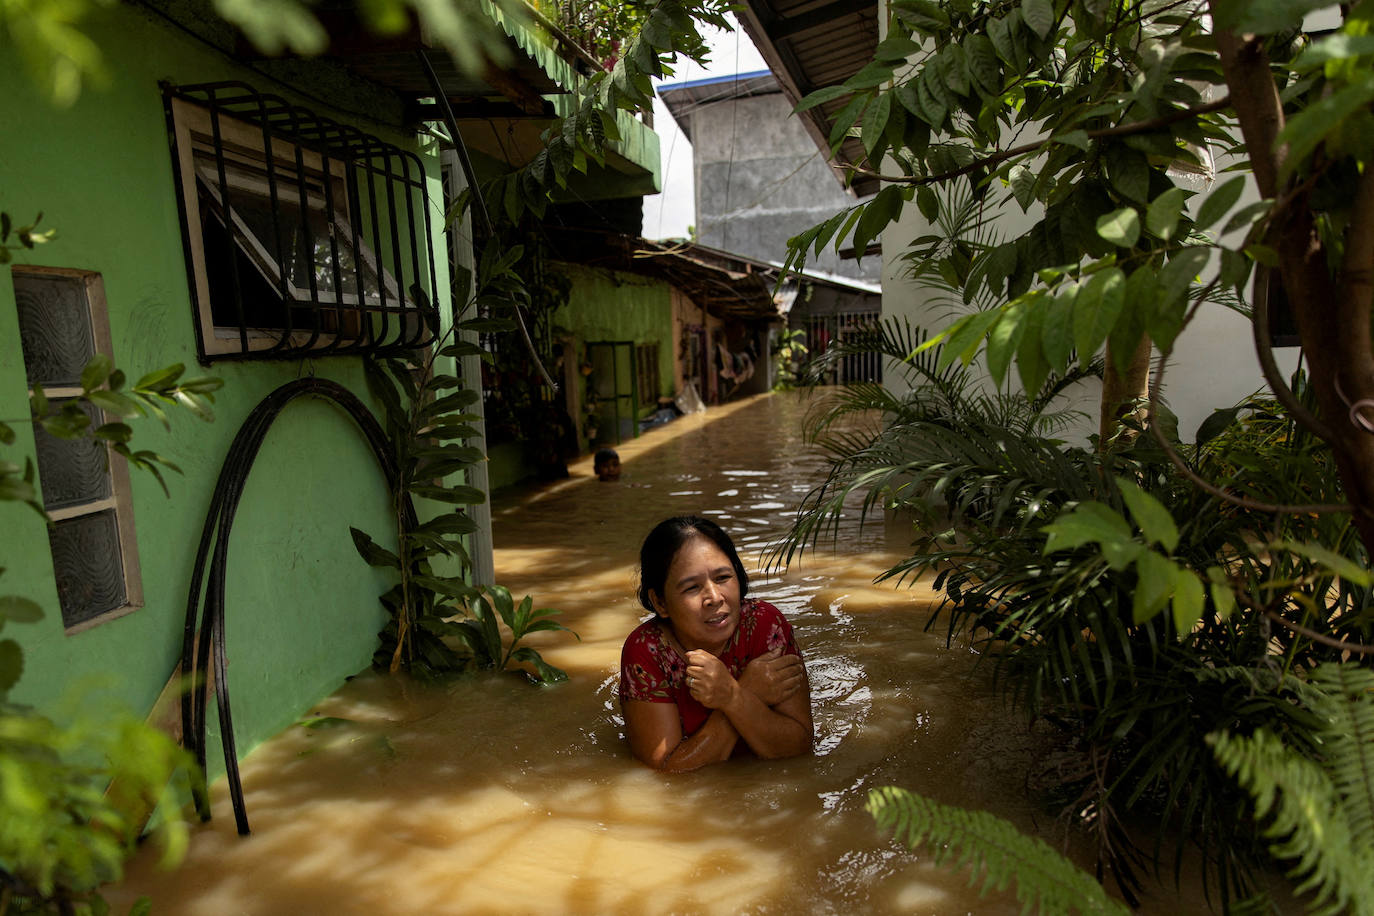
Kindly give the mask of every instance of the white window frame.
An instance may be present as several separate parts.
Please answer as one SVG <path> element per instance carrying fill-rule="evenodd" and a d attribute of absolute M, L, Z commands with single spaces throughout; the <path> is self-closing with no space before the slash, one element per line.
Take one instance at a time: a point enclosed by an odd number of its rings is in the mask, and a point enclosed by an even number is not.
<path fill-rule="evenodd" d="M 121 556 L 125 598 L 123 604 L 63 629 L 67 635 L 73 635 L 134 612 L 144 605 L 144 599 L 134 522 L 130 477 L 126 461 L 112 450 L 108 443 L 103 443 L 110 482 L 110 496 L 78 504 L 47 510 L 48 517 L 57 522 L 114 510 Z M 81 282 L 84 287 L 87 315 L 95 352 L 113 356 L 108 317 L 108 308 L 101 273 L 69 268 L 16 265 L 12 269 L 12 279 L 27 276 L 46 278 L 62 278 Z M 53 401 L 75 398 L 83 392 L 80 387 L 53 386 L 43 388 L 46 397 Z M 109 422 L 102 412 L 96 411 L 102 422 Z M 54 565 L 53 578 L 57 584 L 58 574 Z M 43 469 L 39 462 L 38 473 L 41 481 Z"/>
<path fill-rule="evenodd" d="M 206 356 L 243 353 L 238 325 L 218 325 L 214 322 L 202 230 L 201 188 L 220 206 L 220 224 L 224 225 L 218 170 L 202 157 L 206 153 L 214 157 L 212 115 L 209 109 L 175 97 L 171 102 L 180 178 L 179 192 L 185 209 L 185 229 L 194 280 L 194 299 Z M 238 162 L 249 169 L 266 167 L 267 143 L 262 129 L 221 113 L 218 120 L 221 147 L 227 163 Z M 238 249 L 243 252 L 270 288 L 278 289 L 283 266 L 236 212 L 230 233 Z M 331 233 L 340 250 L 354 251 L 354 231 L 349 220 L 344 162 L 331 159 L 328 173 L 334 206 Z M 295 143 L 281 136 L 273 145 L 273 171 L 278 177 L 278 198 L 294 207 L 300 206 L 296 161 L 280 156 L 284 149 L 297 150 Z M 357 292 L 317 291 L 312 301 L 337 307 L 348 335 L 355 337 L 361 325 Z M 358 243 L 357 253 L 392 303 L 400 300 L 398 284 L 367 243 Z M 249 327 L 246 334 L 249 351 L 272 349 L 282 338 L 283 328 Z M 231 188 L 270 198 L 268 183 L 228 168 L 225 179 Z M 303 147 L 300 151 L 308 185 L 319 186 L 326 178 L 323 157 Z M 325 199 L 322 192 L 307 190 L 306 204 L 323 216 Z M 306 346 L 314 332 L 310 329 L 294 329 L 288 339 L 293 346 Z M 310 291 L 295 286 L 289 273 L 285 278 L 289 294 L 307 303 L 312 300 Z M 325 346 L 335 338 L 329 329 L 322 329 L 315 338 L 317 346 Z M 365 294 L 363 305 L 380 305 L 382 296 Z"/>

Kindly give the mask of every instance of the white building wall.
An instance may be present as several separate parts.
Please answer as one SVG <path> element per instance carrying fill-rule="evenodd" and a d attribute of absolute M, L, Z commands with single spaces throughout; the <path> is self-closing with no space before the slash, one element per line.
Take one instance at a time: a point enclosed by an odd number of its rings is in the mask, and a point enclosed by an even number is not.
<path fill-rule="evenodd" d="M 1265 387 L 1252 339 L 1250 320 L 1223 306 L 1209 304 L 1200 309 L 1194 321 L 1180 334 L 1164 378 L 1163 398 L 1179 419 L 1179 434 L 1185 441 L 1193 441 L 1199 424 L 1216 409 L 1228 407 Z M 903 317 L 933 332 L 946 328 L 964 312 L 932 301 L 933 294 L 910 281 L 901 258 L 910 241 L 933 231 L 913 202 L 905 207 L 900 218 L 883 233 L 883 317 Z M 1012 239 L 1029 229 L 1040 218 L 1038 209 L 1024 215 L 1016 203 L 995 188 L 988 199 L 1006 198 L 995 224 L 1003 239 Z M 1081 435 L 1096 432 L 1100 384 L 1082 384 L 1072 397 L 1072 406 L 1089 414 Z M 1277 363 L 1287 376 L 1297 367 L 1297 348 L 1276 350 Z M 1238 207 L 1258 199 L 1252 181 Z M 1215 186 L 1215 182 L 1189 202 L 1197 208 Z M 1014 364 L 1008 374 L 1020 391 Z M 1218 175 L 1233 174 L 1221 172 L 1229 162 L 1218 161 Z M 880 17 L 880 28 L 885 36 L 885 14 Z"/>

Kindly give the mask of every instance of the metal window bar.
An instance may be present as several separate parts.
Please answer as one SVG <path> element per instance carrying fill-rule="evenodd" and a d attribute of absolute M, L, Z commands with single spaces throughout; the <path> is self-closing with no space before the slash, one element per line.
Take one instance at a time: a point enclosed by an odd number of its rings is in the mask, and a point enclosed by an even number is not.
<path fill-rule="evenodd" d="M 655 342 L 636 345 L 638 396 L 640 406 L 656 406 L 658 396 L 659 354 L 659 344 Z"/>
<path fill-rule="evenodd" d="M 841 362 L 841 381 L 845 383 L 862 381 L 882 383 L 881 357 L 878 353 L 871 350 L 867 352 L 847 355 Z M 879 313 L 871 312 L 853 313 L 838 316 L 839 325 L 836 336 L 840 340 L 848 340 L 854 337 L 872 334 L 879 319 Z"/>
<path fill-rule="evenodd" d="M 850 339 L 855 335 L 871 333 L 881 317 L 877 311 L 867 311 L 834 315 L 810 315 L 805 318 L 806 341 L 809 360 L 815 360 L 821 357 L 832 344 Z M 847 355 L 830 368 L 824 381 L 827 384 L 844 384 L 861 381 L 881 383 L 883 379 L 882 357 L 874 352 Z"/>
<path fill-rule="evenodd" d="M 190 214 L 208 208 L 201 223 L 220 222 L 226 232 L 221 256 L 227 268 L 227 303 L 218 289 L 213 303 L 200 303 L 215 327 L 200 328 L 202 354 L 209 359 L 256 359 L 363 353 L 394 354 L 432 344 L 438 329 L 436 260 L 431 203 L 424 165 L 416 154 L 236 81 L 182 86 L 163 84 L 169 127 L 173 125 L 172 99 L 179 99 L 208 112 L 209 136 L 195 142 L 189 161 L 213 164 L 211 179 L 198 167 L 184 177 L 173 129 L 173 160 L 183 198 L 206 187 L 206 196 L 180 202 L 188 263 L 194 261 L 192 235 L 205 232 Z M 260 238 L 251 231 L 242 208 L 245 197 L 266 204 L 272 231 Z M 281 302 L 248 303 L 249 279 L 240 275 L 243 265 L 251 265 Z M 223 119 L 232 119 L 241 133 L 246 126 L 255 136 L 252 146 L 239 149 L 227 136 Z M 230 331 L 238 349 L 212 353 L 205 336 Z M 246 189 L 241 175 L 251 170 L 265 178 L 266 195 Z M 269 312 L 273 318 L 266 328 L 260 317 Z M 200 287 L 192 276 L 193 294 L 200 298 Z M 293 205 L 300 210 L 295 221 L 288 212 Z"/>

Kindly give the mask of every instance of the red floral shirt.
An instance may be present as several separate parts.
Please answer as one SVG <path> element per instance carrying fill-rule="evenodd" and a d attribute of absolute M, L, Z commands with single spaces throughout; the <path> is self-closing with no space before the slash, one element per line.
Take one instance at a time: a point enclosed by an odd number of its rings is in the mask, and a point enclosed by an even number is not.
<path fill-rule="evenodd" d="M 628 637 L 622 650 L 619 696 L 621 701 L 634 700 L 677 704 L 684 736 L 691 735 L 703 725 L 711 711 L 692 697 L 686 683 L 686 660 L 667 640 L 658 618 L 654 617 L 639 625 Z M 784 654 L 801 655 L 795 642 L 790 624 L 776 607 L 758 599 L 749 598 L 742 601 L 739 625 L 718 656 L 734 678 L 738 678 L 750 661 L 779 647 Z"/>

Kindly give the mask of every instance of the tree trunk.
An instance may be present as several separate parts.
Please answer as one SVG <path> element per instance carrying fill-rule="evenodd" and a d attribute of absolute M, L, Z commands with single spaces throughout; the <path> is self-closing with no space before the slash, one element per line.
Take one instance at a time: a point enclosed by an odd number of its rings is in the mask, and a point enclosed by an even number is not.
<path fill-rule="evenodd" d="M 1136 412 L 1143 423 L 1145 412 L 1140 405 L 1149 394 L 1150 364 L 1152 352 L 1152 341 L 1148 335 L 1142 335 L 1132 355 L 1126 373 L 1117 372 L 1112 348 L 1109 341 L 1105 355 L 1106 366 L 1103 378 L 1103 387 L 1100 404 L 1099 433 L 1099 451 L 1106 451 L 1114 442 L 1127 443 L 1138 434 L 1132 430 L 1121 430 L 1121 420 L 1127 413 Z"/>
<path fill-rule="evenodd" d="M 1352 505 L 1354 524 L 1368 552 L 1374 557 L 1374 434 L 1357 423 L 1374 420 L 1374 342 L 1371 338 L 1371 310 L 1374 306 L 1374 174 L 1367 170 L 1360 180 L 1351 211 L 1342 265 L 1334 276 L 1305 192 L 1284 198 L 1292 190 L 1277 183 L 1287 148 L 1275 148 L 1275 138 L 1284 125 L 1283 113 L 1266 54 L 1259 39 L 1244 40 L 1230 32 L 1218 32 L 1216 38 L 1225 75 L 1261 196 L 1279 202 L 1263 242 L 1278 253 L 1280 277 L 1294 315 L 1318 410 L 1316 417 L 1306 417 L 1299 406 L 1294 416 L 1330 444 L 1347 501 Z"/>

